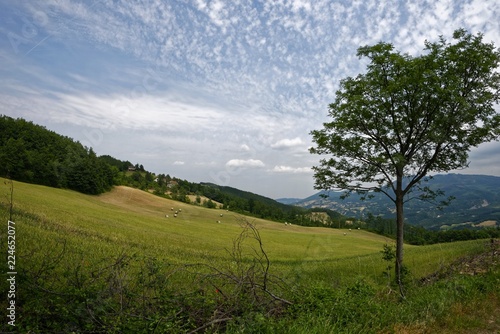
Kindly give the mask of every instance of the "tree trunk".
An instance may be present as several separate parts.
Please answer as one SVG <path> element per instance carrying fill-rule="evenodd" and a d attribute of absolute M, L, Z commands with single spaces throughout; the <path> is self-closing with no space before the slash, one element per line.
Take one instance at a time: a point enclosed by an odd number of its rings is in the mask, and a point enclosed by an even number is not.
<path fill-rule="evenodd" d="M 397 176 L 396 187 L 396 219 L 397 227 L 396 248 L 396 252 L 395 271 L 396 281 L 399 287 L 401 297 L 405 298 L 404 294 L 402 278 L 403 256 L 403 252 L 404 234 L 403 230 L 404 226 L 404 217 L 403 204 L 404 196 L 402 188 L 402 174 Z"/>

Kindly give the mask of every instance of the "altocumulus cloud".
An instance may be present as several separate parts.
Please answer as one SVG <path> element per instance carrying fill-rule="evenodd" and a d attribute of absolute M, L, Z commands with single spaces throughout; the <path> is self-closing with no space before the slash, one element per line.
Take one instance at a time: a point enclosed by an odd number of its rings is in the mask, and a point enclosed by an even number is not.
<path fill-rule="evenodd" d="M 285 166 L 279 165 L 281 166 L 276 165 L 271 171 L 270 169 L 271 172 L 278 173 L 291 173 L 295 174 L 302 173 L 312 173 L 312 169 L 309 167 L 297 167 Z"/>
<path fill-rule="evenodd" d="M 281 150 L 293 147 L 295 147 L 299 146 L 303 144 L 303 142 L 300 137 L 297 137 L 293 139 L 282 139 L 271 145 L 272 148 L 276 149 Z"/>
<path fill-rule="evenodd" d="M 226 164 L 226 166 L 231 167 L 265 167 L 265 164 L 260 160 L 250 159 L 246 160 L 238 159 L 230 159 Z"/>

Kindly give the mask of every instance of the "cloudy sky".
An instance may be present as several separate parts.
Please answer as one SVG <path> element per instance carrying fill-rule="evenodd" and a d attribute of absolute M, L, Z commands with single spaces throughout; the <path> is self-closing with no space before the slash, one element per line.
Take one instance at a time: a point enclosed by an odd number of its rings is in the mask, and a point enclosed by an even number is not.
<path fill-rule="evenodd" d="M 405 1 L 353 0 L 276 0 L 230 1 L 214 0 L 98 0 L 94 1 L 56 0 L 25 1 L 1 0 L 0 8 L 0 114 L 24 118 L 79 141 L 92 148 L 100 155 L 108 154 L 120 159 L 142 164 L 151 172 L 167 174 L 194 182 L 211 182 L 235 187 L 270 197 L 306 197 L 314 193 L 311 166 L 318 164 L 319 158 L 307 152 L 311 144 L 310 130 L 321 128 L 327 120 L 327 106 L 333 99 L 340 79 L 364 71 L 364 64 L 355 55 L 358 47 L 383 41 L 393 43 L 398 50 L 418 56 L 425 40 L 436 40 L 440 34 L 448 38 L 456 28 L 463 27 L 474 33 L 483 32 L 486 40 L 500 47 L 500 3 L 496 0 L 411 0 Z M 500 175 L 500 143 L 488 143 L 471 152 L 468 173 Z"/>

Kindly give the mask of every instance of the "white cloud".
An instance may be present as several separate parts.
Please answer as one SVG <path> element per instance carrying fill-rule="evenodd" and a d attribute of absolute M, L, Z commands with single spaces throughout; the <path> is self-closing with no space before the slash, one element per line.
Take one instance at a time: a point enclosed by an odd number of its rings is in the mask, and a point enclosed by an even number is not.
<path fill-rule="evenodd" d="M 294 174 L 303 173 L 312 173 L 312 169 L 309 167 L 295 167 L 287 166 L 279 165 L 281 166 L 276 165 L 271 171 L 270 169 L 271 172 L 278 173 L 290 173 Z"/>
<path fill-rule="evenodd" d="M 303 144 L 303 141 L 299 138 L 301 137 L 297 137 L 293 139 L 282 139 L 271 145 L 272 148 L 276 149 L 281 150 L 293 147 L 299 146 Z"/>
<path fill-rule="evenodd" d="M 246 160 L 238 159 L 230 159 L 226 164 L 227 167 L 257 167 L 255 168 L 265 167 L 265 164 L 260 160 L 250 159 Z"/>
<path fill-rule="evenodd" d="M 146 130 L 162 129 L 166 130 L 186 133 L 201 132 L 209 133 L 217 127 L 221 122 L 227 118 L 222 107 L 218 108 L 208 106 L 202 102 L 190 101 L 180 101 L 174 96 L 165 95 L 160 97 L 151 95 L 129 96 L 120 94 L 104 95 L 85 93 L 62 93 L 46 92 L 42 91 L 35 92 L 24 91 L 24 95 L 30 95 L 28 99 L 20 99 L 15 96 L 3 96 L 4 110 L 10 105 L 29 111 L 33 109 L 33 103 L 40 110 L 50 110 L 44 117 L 49 117 L 52 121 L 92 127 L 103 129 Z"/>
<path fill-rule="evenodd" d="M 186 163 L 183 161 L 177 161 L 173 162 L 173 165 L 183 165 Z"/>

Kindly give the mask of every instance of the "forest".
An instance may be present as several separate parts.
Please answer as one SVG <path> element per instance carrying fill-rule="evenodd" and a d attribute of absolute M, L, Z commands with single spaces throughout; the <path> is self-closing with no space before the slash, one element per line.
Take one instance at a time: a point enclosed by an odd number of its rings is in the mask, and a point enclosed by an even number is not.
<path fill-rule="evenodd" d="M 99 194 L 110 190 L 114 183 L 114 179 L 117 174 L 118 170 L 114 168 L 98 157 L 92 149 L 84 146 L 68 137 L 62 136 L 41 126 L 32 123 L 23 119 L 16 119 L 6 116 L 0 116 L 0 175 L 15 180 L 60 188 L 67 188 L 87 194 Z"/>

